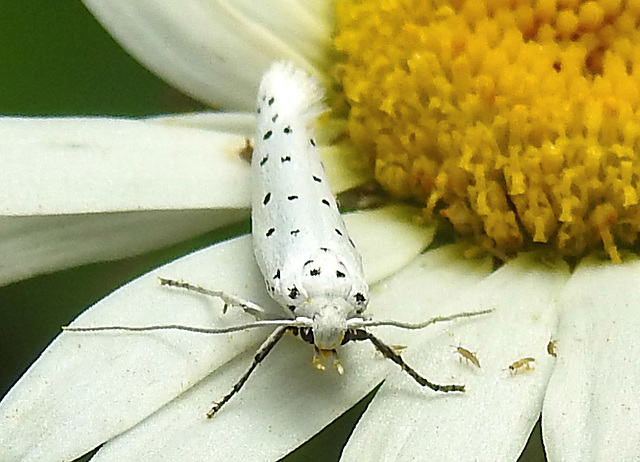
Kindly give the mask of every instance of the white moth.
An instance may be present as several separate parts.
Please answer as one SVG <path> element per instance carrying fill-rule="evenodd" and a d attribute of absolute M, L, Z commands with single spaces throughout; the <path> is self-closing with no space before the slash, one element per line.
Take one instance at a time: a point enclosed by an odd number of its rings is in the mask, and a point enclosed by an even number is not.
<path fill-rule="evenodd" d="M 360 256 L 348 234 L 331 191 L 310 126 L 322 110 L 319 87 L 311 77 L 282 63 L 276 63 L 265 75 L 259 90 L 257 127 L 252 165 L 253 208 L 252 220 L 255 257 L 264 277 L 267 288 L 274 299 L 297 319 L 304 320 L 309 324 L 302 329 L 301 336 L 315 345 L 318 352 L 332 352 L 341 345 L 351 323 L 363 321 L 360 317 L 369 300 L 369 290 L 365 281 Z M 316 357 L 316 365 L 321 366 L 320 358 Z"/>
<path fill-rule="evenodd" d="M 176 325 L 136 327 L 118 326 L 65 328 L 70 331 L 124 330 L 139 331 L 174 329 L 213 334 L 226 333 L 268 325 L 277 327 L 259 348 L 250 367 L 234 386 L 232 390 L 212 407 L 206 416 L 211 417 L 242 388 L 250 375 L 286 332 L 290 332 L 315 347 L 314 366 L 324 370 L 324 359 L 331 358 L 339 373 L 344 372 L 335 352 L 342 345 L 350 341 L 368 340 L 387 358 L 395 362 L 419 384 L 441 392 L 464 391 L 464 385 L 441 385 L 430 382 L 404 362 L 401 356 L 365 328 L 384 325 L 410 329 L 419 329 L 436 322 L 484 314 L 492 310 L 461 313 L 445 317 L 437 317 L 418 324 L 411 324 L 395 321 L 375 321 L 362 316 L 369 301 L 369 289 L 365 280 L 360 256 L 349 236 L 330 189 L 311 126 L 322 110 L 322 93 L 315 79 L 287 63 L 274 63 L 262 78 L 257 101 L 257 124 L 252 157 L 252 230 L 255 258 L 264 278 L 268 293 L 284 308 L 283 319 L 265 319 L 265 310 L 251 302 L 223 292 L 207 289 L 184 282 L 160 278 L 162 284 L 221 298 L 227 306 L 237 306 L 257 318 L 256 322 L 228 328 L 204 328 Z"/>

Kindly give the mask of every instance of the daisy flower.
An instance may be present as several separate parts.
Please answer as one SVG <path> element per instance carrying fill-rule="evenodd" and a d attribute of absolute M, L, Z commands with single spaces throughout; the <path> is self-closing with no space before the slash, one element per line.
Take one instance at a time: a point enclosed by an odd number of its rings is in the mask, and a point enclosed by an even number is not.
<path fill-rule="evenodd" d="M 361 184 L 370 174 L 391 196 L 418 204 L 420 208 L 397 205 L 345 215 L 347 226 L 362 255 L 372 294 L 369 315 L 412 322 L 463 311 L 495 309 L 489 316 L 436 326 L 415 333 L 384 328 L 375 331 L 390 344 L 404 345 L 403 359 L 436 382 L 466 384 L 465 394 L 438 394 L 419 387 L 365 344 L 343 346 L 344 377 L 311 369 L 309 350 L 292 338 L 283 339 L 242 390 L 212 421 L 204 417 L 212 402 L 223 396 L 247 367 L 268 330 L 212 336 L 175 332 L 65 334 L 59 335 L 0 403 L 0 455 L 2 460 L 71 460 L 100 446 L 93 460 L 280 460 L 380 385 L 342 450 L 341 460 L 517 460 L 539 418 L 547 460 L 634 460 L 640 452 L 640 419 L 637 294 L 640 266 L 633 252 L 638 229 L 639 69 L 639 4 L 613 1 L 462 2 L 402 0 L 379 2 L 275 2 L 265 9 L 248 2 L 234 4 L 197 0 L 159 6 L 154 2 L 86 1 L 88 7 L 133 56 L 178 88 L 219 109 L 250 111 L 260 76 L 273 59 L 286 59 L 325 79 L 333 111 L 325 126 L 323 155 L 336 192 Z M 239 155 L 254 117 L 247 113 L 163 117 L 155 120 L 4 119 L 0 125 L 7 164 L 0 187 L 25 193 L 3 204 L 3 215 L 20 218 L 27 225 L 7 234 L 8 250 L 26 234 L 27 249 L 45 249 L 17 260 L 6 273 L 5 282 L 82 263 L 138 253 L 248 215 L 248 168 Z M 222 314 L 220 301 L 158 287 L 157 276 L 175 278 L 237 294 L 266 307 L 273 307 L 253 258 L 250 237 L 243 236 L 200 250 L 140 276 L 78 316 L 76 325 L 141 325 L 178 324 L 224 327 L 249 322 L 239 309 Z M 39 166 L 37 184 L 24 185 L 33 175 L 33 165 Z M 28 168 L 18 154 L 31 155 Z"/>

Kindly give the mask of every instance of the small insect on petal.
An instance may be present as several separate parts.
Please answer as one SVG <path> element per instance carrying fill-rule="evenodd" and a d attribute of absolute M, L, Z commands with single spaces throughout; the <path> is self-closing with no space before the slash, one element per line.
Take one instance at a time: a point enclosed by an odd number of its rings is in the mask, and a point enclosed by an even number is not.
<path fill-rule="evenodd" d="M 556 347 L 557 345 L 557 340 L 551 340 L 547 345 L 547 353 L 552 356 L 555 357 L 557 357 Z"/>
<path fill-rule="evenodd" d="M 460 356 L 460 360 L 464 359 L 467 363 L 467 364 L 472 363 L 475 367 L 480 368 L 480 363 L 475 353 L 473 353 L 470 351 L 460 346 L 458 346 L 457 348 L 456 346 L 456 351 Z"/>
<path fill-rule="evenodd" d="M 533 364 L 531 364 L 535 362 L 535 358 L 530 357 L 526 357 L 516 361 L 509 366 L 508 368 L 512 374 L 517 374 L 525 371 L 529 371 L 535 368 Z"/>
<path fill-rule="evenodd" d="M 250 139 L 246 137 L 244 147 L 240 150 L 238 154 L 241 159 L 248 163 L 251 163 L 252 159 L 253 151 L 254 150 L 253 145 Z"/>

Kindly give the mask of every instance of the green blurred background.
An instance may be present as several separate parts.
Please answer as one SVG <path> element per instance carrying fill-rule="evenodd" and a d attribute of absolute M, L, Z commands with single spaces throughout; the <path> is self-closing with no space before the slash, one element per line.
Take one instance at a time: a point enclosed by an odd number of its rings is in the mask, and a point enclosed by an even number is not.
<path fill-rule="evenodd" d="M 186 112 L 207 109 L 165 84 L 127 55 L 88 12 L 79 0 L 0 0 L 0 115 L 43 116 L 98 115 L 135 117 L 164 113 Z M 237 226 L 208 234 L 178 245 L 138 257 L 116 262 L 100 263 L 37 277 L 0 288 L 0 396 L 4 395 L 49 343 L 60 331 L 60 326 L 67 323 L 83 310 L 126 282 L 150 269 L 192 250 L 249 230 L 249 223 L 242 223 Z M 286 460 L 327 461 L 338 460 L 340 449 L 367 403 L 367 399 L 293 454 Z M 537 461 L 542 460 L 537 443 L 521 460 Z M 539 433 L 532 439 L 539 441 Z"/>

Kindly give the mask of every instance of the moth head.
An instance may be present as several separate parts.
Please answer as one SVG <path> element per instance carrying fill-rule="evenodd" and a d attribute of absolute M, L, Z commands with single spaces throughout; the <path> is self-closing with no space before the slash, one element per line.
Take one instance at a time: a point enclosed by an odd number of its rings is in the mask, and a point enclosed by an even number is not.
<path fill-rule="evenodd" d="M 312 328 L 315 346 L 320 350 L 335 350 L 342 344 L 347 328 L 347 320 L 351 313 L 353 308 L 346 300 L 342 299 L 323 300 L 317 307 L 312 317 Z"/>

